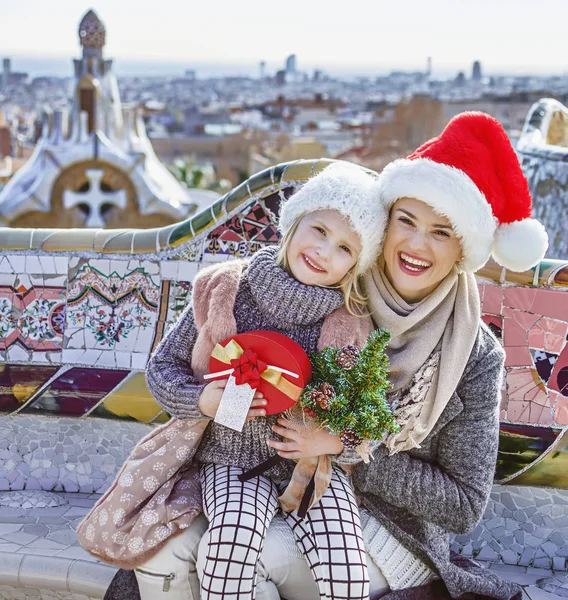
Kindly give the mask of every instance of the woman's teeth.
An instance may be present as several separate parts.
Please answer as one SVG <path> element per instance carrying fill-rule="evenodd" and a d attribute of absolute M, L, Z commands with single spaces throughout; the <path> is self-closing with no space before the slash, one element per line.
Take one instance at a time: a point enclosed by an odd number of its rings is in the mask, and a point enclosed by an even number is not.
<path fill-rule="evenodd" d="M 406 268 L 412 271 L 419 272 L 424 270 L 430 267 L 432 263 L 415 258 L 401 252 L 400 257 Z"/>

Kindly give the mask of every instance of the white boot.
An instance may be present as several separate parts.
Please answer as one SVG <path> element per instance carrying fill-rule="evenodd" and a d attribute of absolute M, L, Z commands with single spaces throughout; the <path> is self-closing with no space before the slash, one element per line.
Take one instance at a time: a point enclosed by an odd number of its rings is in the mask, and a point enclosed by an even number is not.
<path fill-rule="evenodd" d="M 167 541 L 157 554 L 135 570 L 141 597 L 141 600 L 200 600 L 200 587 L 196 569 L 197 555 L 200 540 L 207 529 L 208 523 L 204 515 L 200 514 L 185 531 Z"/>

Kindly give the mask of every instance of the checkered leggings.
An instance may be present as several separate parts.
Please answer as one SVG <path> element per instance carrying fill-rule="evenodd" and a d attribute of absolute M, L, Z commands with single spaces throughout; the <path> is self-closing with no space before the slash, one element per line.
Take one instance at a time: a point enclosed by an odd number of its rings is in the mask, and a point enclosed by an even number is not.
<path fill-rule="evenodd" d="M 204 511 L 209 521 L 209 542 L 201 582 L 201 600 L 225 599 L 230 600 L 254 600 L 256 583 L 256 565 L 261 553 L 267 529 L 278 508 L 279 486 L 263 475 L 241 483 L 238 478 L 244 469 L 227 466 L 206 464 L 201 466 L 201 479 Z M 292 512 L 285 517 L 295 536 L 297 544 L 307 560 L 318 587 L 321 599 L 346 600 L 369 600 L 369 577 L 358 509 L 351 486 L 342 471 L 334 468 L 329 488 L 319 502 L 311 509 L 302 521 Z"/>

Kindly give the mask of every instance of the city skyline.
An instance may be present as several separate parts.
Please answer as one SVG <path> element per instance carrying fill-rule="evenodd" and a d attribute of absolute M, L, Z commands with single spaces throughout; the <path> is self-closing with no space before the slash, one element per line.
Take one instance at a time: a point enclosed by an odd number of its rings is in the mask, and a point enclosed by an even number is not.
<path fill-rule="evenodd" d="M 468 74 L 475 59 L 481 61 L 485 74 L 511 73 L 564 74 L 568 71 L 562 50 L 563 20 L 555 18 L 564 6 L 564 0 L 481 0 L 475 3 L 432 0 L 428 3 L 412 0 L 396 5 L 380 1 L 356 0 L 351 11 L 353 25 L 346 24 L 342 3 L 316 0 L 309 4 L 291 0 L 278 13 L 277 23 L 259 0 L 248 0 L 237 7 L 223 0 L 211 5 L 199 5 L 199 12 L 186 5 L 175 5 L 169 0 L 161 2 L 162 12 L 159 16 L 148 1 L 112 3 L 108 0 L 76 3 L 60 0 L 48 6 L 36 0 L 30 0 L 25 7 L 12 3 L 3 9 L 0 56 L 11 56 L 14 70 L 30 71 L 31 75 L 48 74 L 63 76 L 71 71 L 61 61 L 77 55 L 79 50 L 77 27 L 79 20 L 89 8 L 93 8 L 105 23 L 107 30 L 106 56 L 115 59 L 118 73 L 179 74 L 181 68 L 194 68 L 206 75 L 239 74 L 258 75 L 258 61 L 265 60 L 267 73 L 283 66 L 286 56 L 293 53 L 298 56 L 298 69 L 308 71 L 321 67 L 336 75 L 385 73 L 396 69 L 425 70 L 427 57 L 432 56 L 434 76 L 448 75 L 461 69 Z M 279 29 L 286 34 L 274 44 L 274 32 Z M 541 27 L 534 27 L 537 7 Z M 391 23 L 402 23 L 399 32 Z"/>

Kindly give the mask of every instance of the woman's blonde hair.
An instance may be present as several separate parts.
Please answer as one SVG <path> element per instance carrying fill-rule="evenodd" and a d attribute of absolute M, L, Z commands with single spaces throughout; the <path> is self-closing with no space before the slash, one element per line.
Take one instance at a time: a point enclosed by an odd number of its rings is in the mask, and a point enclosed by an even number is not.
<path fill-rule="evenodd" d="M 359 260 L 347 273 L 340 282 L 333 286 L 325 286 L 339 289 L 343 292 L 346 309 L 352 315 L 361 317 L 366 315 L 366 298 L 360 287 L 360 277 L 362 273 L 359 272 Z M 287 257 L 287 252 L 289 244 L 297 229 L 299 224 L 307 213 L 298 216 L 293 224 L 282 238 L 279 245 L 279 250 L 276 261 L 277 265 L 283 268 L 288 274 L 293 275 Z"/>

